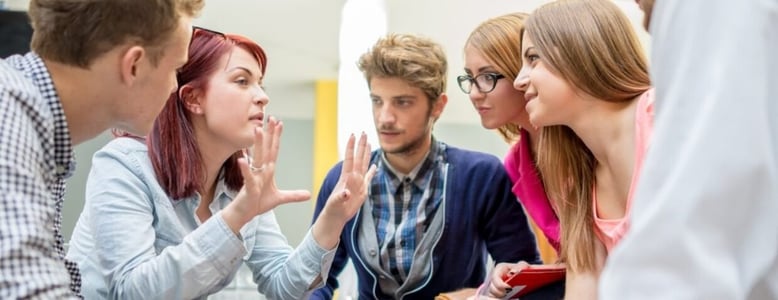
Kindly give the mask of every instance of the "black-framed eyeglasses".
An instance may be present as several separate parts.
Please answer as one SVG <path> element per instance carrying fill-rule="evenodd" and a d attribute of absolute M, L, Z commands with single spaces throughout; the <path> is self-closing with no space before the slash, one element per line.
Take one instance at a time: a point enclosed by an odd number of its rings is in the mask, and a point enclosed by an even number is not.
<path fill-rule="evenodd" d="M 488 93 L 494 90 L 495 87 L 498 80 L 505 78 L 505 76 L 501 74 L 495 73 L 483 73 L 474 77 L 467 75 L 461 75 L 457 77 L 458 85 L 463 92 L 469 95 L 474 84 L 480 92 L 484 93 Z"/>
<path fill-rule="evenodd" d="M 216 35 L 224 37 L 226 37 L 226 35 L 224 33 L 206 28 L 198 26 L 192 26 L 193 29 L 192 33 L 192 37 L 199 31 L 205 32 Z"/>

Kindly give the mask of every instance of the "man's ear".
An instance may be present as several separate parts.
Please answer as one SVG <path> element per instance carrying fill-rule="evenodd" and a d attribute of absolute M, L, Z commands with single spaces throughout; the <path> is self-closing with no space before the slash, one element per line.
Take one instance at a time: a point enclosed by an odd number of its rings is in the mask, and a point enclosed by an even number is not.
<path fill-rule="evenodd" d="M 189 85 L 184 85 L 179 89 L 178 94 L 179 98 L 183 101 L 185 108 L 194 114 L 203 114 L 203 111 L 201 98 L 201 90 L 194 88 Z"/>
<path fill-rule="evenodd" d="M 125 51 L 124 51 L 120 59 L 120 72 L 121 80 L 126 84 L 132 84 L 137 78 L 140 71 L 146 71 L 141 69 L 142 68 L 141 63 L 144 58 L 147 54 L 144 48 L 140 46 L 132 46 Z"/>
<path fill-rule="evenodd" d="M 446 105 L 448 100 L 447 95 L 446 93 L 442 93 L 437 100 L 433 104 L 431 115 L 435 121 L 437 121 L 442 113 Z"/>

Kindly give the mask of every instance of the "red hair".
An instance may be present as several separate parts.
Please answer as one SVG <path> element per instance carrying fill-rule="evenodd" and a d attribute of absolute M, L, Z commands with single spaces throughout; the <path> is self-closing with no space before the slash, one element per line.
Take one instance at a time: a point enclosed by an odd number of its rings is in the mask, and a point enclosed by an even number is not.
<path fill-rule="evenodd" d="M 186 108 L 178 90 L 171 95 L 155 122 L 146 142 L 149 150 L 149 156 L 158 181 L 169 197 L 176 200 L 191 196 L 202 188 L 202 182 L 205 177 L 205 172 L 199 147 L 195 138 L 190 112 Z M 222 57 L 229 54 L 236 46 L 245 49 L 255 57 L 264 75 L 266 69 L 267 61 L 265 52 L 258 44 L 243 36 L 228 34 L 222 34 L 195 28 L 189 50 L 189 58 L 187 63 L 182 67 L 177 76 L 178 86 L 189 85 L 194 89 L 207 90 L 209 78 L 214 74 Z M 223 178 L 227 187 L 232 190 L 239 190 L 244 182 L 237 161 L 240 156 L 239 151 L 225 161 L 219 173 L 219 178 Z"/>

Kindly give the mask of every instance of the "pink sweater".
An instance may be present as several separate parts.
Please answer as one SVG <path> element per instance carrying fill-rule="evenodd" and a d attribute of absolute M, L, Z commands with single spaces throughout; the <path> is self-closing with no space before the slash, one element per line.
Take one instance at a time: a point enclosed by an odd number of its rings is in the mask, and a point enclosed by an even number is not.
<path fill-rule="evenodd" d="M 516 195 L 526 211 L 547 238 L 551 246 L 558 252 L 560 248 L 560 227 L 559 220 L 546 194 L 544 187 L 540 178 L 532 155 L 530 150 L 529 137 L 529 133 L 522 129 L 520 140 L 512 146 L 505 158 L 504 164 L 508 174 L 513 183 L 512 191 Z"/>

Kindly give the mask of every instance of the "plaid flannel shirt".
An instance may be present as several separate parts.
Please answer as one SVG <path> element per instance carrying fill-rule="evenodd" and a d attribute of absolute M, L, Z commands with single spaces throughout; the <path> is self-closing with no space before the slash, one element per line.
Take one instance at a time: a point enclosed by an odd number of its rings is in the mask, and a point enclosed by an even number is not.
<path fill-rule="evenodd" d="M 409 174 L 401 178 L 397 174 L 385 160 L 382 151 L 377 162 L 379 171 L 371 182 L 370 199 L 373 208 L 372 212 L 375 222 L 377 238 L 380 249 L 381 263 L 382 267 L 394 276 L 395 280 L 400 284 L 405 281 L 411 268 L 414 253 L 418 244 L 441 203 L 443 196 L 446 177 L 445 172 L 445 144 L 438 142 L 433 139 L 431 148 L 425 159 Z"/>

